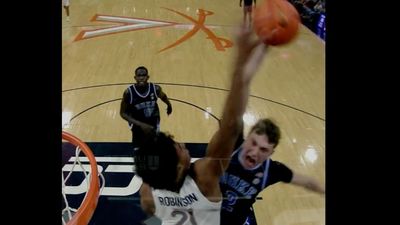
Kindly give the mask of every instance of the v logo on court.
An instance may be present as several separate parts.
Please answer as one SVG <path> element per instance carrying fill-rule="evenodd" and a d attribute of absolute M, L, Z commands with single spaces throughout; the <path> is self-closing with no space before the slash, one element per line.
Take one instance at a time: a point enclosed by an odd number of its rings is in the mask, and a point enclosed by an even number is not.
<path fill-rule="evenodd" d="M 175 13 L 189 20 L 192 24 L 186 24 L 166 21 L 145 19 L 141 18 L 126 17 L 105 15 L 96 14 L 90 21 L 109 22 L 121 24 L 120 25 L 104 28 L 89 30 L 82 30 L 77 36 L 74 41 L 78 41 L 102 36 L 125 32 L 156 28 L 172 26 L 175 28 L 181 28 L 191 29 L 186 34 L 173 43 L 165 47 L 158 51 L 159 53 L 176 46 L 186 41 L 200 31 L 204 32 L 207 36 L 207 39 L 211 40 L 218 51 L 225 51 L 225 49 L 233 46 L 233 42 L 225 38 L 219 37 L 209 28 L 215 28 L 215 26 L 209 26 L 205 25 L 206 17 L 214 14 L 213 12 L 201 9 L 197 10 L 198 19 L 197 20 L 189 16 L 177 11 L 167 8 L 163 8 Z"/>

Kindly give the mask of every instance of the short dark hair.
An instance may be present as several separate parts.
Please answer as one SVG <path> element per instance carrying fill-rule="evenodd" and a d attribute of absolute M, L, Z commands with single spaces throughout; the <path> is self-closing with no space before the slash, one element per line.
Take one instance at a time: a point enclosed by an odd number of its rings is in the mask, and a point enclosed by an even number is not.
<path fill-rule="evenodd" d="M 280 129 L 276 124 L 275 122 L 270 119 L 261 119 L 251 128 L 250 133 L 254 131 L 259 135 L 266 134 L 270 143 L 274 144 L 274 148 L 275 147 L 279 144 L 279 141 L 281 137 L 281 133 Z"/>
<path fill-rule="evenodd" d="M 175 147 L 175 142 L 171 135 L 166 134 L 163 132 L 158 132 L 156 133 L 152 133 L 151 136 L 147 136 L 139 145 L 139 149 L 134 152 L 134 161 L 136 168 L 136 172 L 142 179 L 146 183 L 156 189 L 166 189 L 172 191 L 176 191 L 177 185 L 176 181 L 178 158 Z"/>
<path fill-rule="evenodd" d="M 148 75 L 148 71 L 146 67 L 142 66 L 140 66 L 136 68 L 135 71 L 135 75 L 137 76 L 138 75 L 138 71 L 141 70 L 145 70 L 146 71 L 146 75 Z"/>

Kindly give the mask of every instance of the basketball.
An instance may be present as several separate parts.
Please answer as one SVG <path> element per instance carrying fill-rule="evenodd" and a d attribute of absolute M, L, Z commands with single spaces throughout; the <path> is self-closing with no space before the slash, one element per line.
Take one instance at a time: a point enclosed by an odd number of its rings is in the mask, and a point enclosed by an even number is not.
<path fill-rule="evenodd" d="M 298 32 L 300 22 L 300 18 L 299 14 L 294 6 L 286 0 L 264 0 L 264 3 L 257 7 L 254 13 L 253 26 L 256 34 L 262 39 L 263 39 L 265 44 L 272 45 L 282 45 L 287 43 L 294 39 L 294 38 Z"/>

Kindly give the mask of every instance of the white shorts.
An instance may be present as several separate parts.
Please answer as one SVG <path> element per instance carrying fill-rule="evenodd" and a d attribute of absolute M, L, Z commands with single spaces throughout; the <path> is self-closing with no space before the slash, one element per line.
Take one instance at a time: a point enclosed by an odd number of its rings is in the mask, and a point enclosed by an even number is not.
<path fill-rule="evenodd" d="M 70 2 L 69 0 L 62 0 L 63 6 L 69 6 Z"/>

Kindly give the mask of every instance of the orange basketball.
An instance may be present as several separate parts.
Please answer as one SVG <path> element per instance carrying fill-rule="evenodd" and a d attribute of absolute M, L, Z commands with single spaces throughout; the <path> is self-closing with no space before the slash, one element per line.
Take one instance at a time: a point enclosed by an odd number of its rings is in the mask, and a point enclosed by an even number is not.
<path fill-rule="evenodd" d="M 280 45 L 285 44 L 291 41 L 297 34 L 300 22 L 300 18 L 299 14 L 293 5 L 286 0 L 264 0 L 264 3 L 257 7 L 254 13 L 253 27 L 256 33 L 266 44 L 271 45 Z"/>

